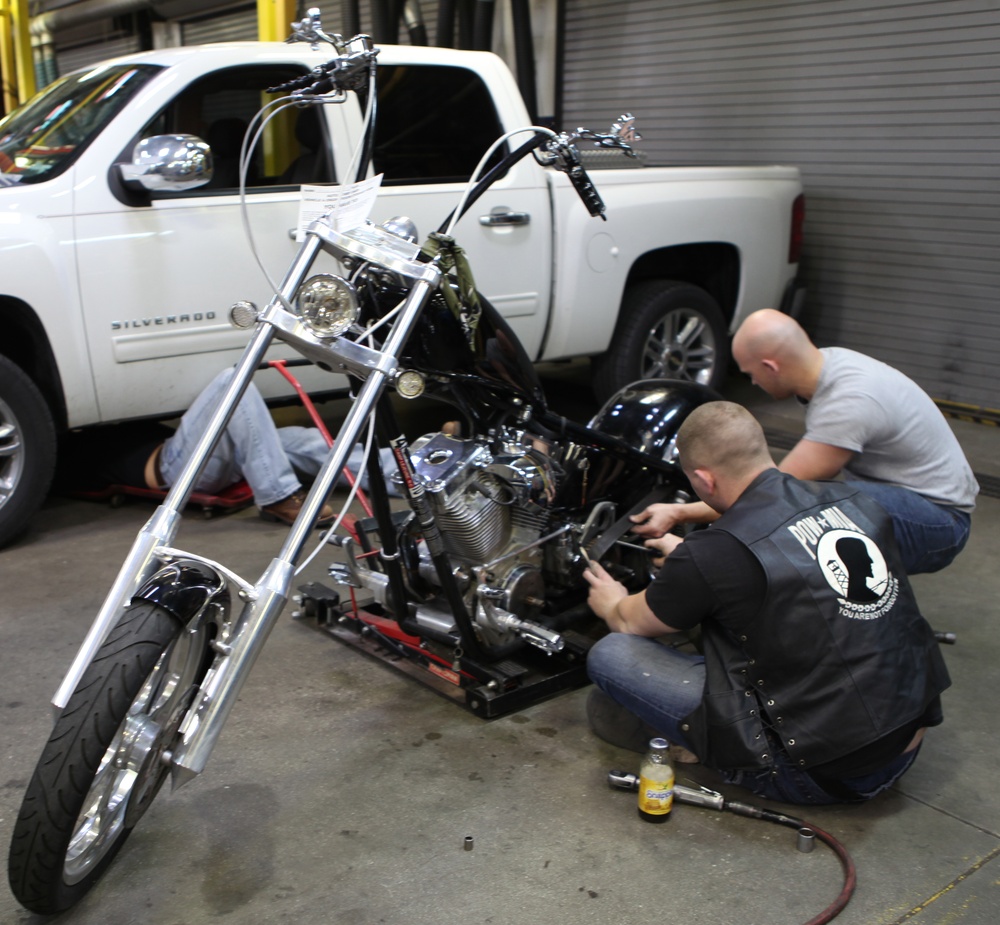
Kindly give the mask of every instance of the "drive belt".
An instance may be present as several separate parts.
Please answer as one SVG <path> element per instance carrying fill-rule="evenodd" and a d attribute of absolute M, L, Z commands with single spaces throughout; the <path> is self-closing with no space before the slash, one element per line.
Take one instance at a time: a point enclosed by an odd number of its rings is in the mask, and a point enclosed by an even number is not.
<path fill-rule="evenodd" d="M 669 489 L 661 486 L 650 492 L 624 515 L 617 520 L 594 541 L 587 550 L 589 557 L 594 560 L 599 560 L 610 550 L 612 546 L 634 526 L 631 517 L 641 512 L 651 504 L 663 501 Z"/>

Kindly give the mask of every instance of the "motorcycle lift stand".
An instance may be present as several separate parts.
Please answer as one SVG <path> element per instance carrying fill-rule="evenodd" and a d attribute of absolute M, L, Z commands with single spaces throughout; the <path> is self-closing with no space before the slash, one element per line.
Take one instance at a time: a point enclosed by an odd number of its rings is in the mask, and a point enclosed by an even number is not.
<path fill-rule="evenodd" d="M 356 606 L 342 607 L 338 593 L 316 581 L 300 587 L 295 599 L 300 608 L 292 616 L 301 621 L 309 621 L 316 629 L 423 684 L 432 690 L 484 719 L 497 718 L 589 683 L 586 671 L 586 654 L 594 640 L 572 630 L 561 633 L 567 645 L 561 653 L 549 655 L 527 644 L 508 659 L 490 664 L 473 663 L 463 655 L 453 663 L 429 650 L 422 640 L 404 633 L 394 620 Z"/>

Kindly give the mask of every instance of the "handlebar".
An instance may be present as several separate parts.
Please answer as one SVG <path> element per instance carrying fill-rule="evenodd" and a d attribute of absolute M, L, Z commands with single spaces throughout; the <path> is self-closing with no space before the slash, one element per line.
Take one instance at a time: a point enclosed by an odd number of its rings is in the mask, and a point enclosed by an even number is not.
<path fill-rule="evenodd" d="M 359 35 L 347 40 L 337 34 L 330 35 L 321 28 L 319 9 L 310 9 L 303 19 L 293 25 L 289 42 L 305 41 L 317 48 L 322 43 L 336 48 L 337 56 L 306 74 L 269 89 L 273 93 L 288 93 L 294 101 L 304 104 L 327 101 L 341 101 L 348 91 L 361 91 L 367 85 L 374 94 L 374 75 L 378 49 L 372 47 L 370 36 Z M 620 116 L 607 134 L 579 127 L 573 133 L 553 133 L 538 128 L 534 139 L 502 159 L 499 174 L 495 169 L 481 179 L 464 199 L 458 211 L 459 217 L 492 182 L 515 162 L 531 151 L 539 163 L 565 173 L 591 216 L 606 220 L 606 206 L 583 166 L 579 150 L 575 143 L 579 139 L 592 140 L 597 147 L 619 149 L 631 158 L 637 156 L 631 145 L 642 137 L 635 131 L 633 115 L 627 113 Z M 359 167 L 359 178 L 364 171 Z"/>
<path fill-rule="evenodd" d="M 579 150 L 573 141 L 585 138 L 594 141 L 597 146 L 622 150 L 629 158 L 636 155 L 631 143 L 642 138 L 634 129 L 634 115 L 624 114 L 612 125 L 610 133 L 597 133 L 585 128 L 578 128 L 573 134 L 561 133 L 554 136 L 545 144 L 545 154 L 535 154 L 540 163 L 566 173 L 579 196 L 591 215 L 606 220 L 604 203 L 582 165 Z"/>
<path fill-rule="evenodd" d="M 378 49 L 366 47 L 361 50 L 336 57 L 325 63 L 314 68 L 307 74 L 267 89 L 271 93 L 288 92 L 294 97 L 303 99 L 350 91 L 359 91 L 366 87 L 371 69 L 378 54 Z M 367 40 L 366 35 L 359 38 Z"/>

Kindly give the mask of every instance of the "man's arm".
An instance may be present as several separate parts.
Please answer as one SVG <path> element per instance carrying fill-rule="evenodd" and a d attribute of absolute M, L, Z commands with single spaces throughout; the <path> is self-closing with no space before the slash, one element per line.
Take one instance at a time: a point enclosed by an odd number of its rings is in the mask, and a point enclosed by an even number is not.
<path fill-rule="evenodd" d="M 651 637 L 661 636 L 676 631 L 657 618 L 646 602 L 645 591 L 630 595 L 625 587 L 611 576 L 599 563 L 592 561 L 583 573 L 585 579 L 591 587 L 588 602 L 593 611 L 606 622 L 611 631 Z"/>
<path fill-rule="evenodd" d="M 703 501 L 682 504 L 666 503 L 654 503 L 630 518 L 635 525 L 631 531 L 637 535 L 650 538 L 662 537 L 678 525 L 690 523 L 695 524 L 711 523 L 718 518 L 719 514 Z"/>
<path fill-rule="evenodd" d="M 851 451 L 828 444 L 801 439 L 779 464 L 778 469 L 803 480 L 831 479 L 841 472 L 855 454 Z"/>

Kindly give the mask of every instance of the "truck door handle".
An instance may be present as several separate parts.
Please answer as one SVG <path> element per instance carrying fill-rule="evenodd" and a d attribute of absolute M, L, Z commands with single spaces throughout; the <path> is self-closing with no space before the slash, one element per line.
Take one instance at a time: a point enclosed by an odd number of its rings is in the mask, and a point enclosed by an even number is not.
<path fill-rule="evenodd" d="M 510 211 L 503 207 L 500 207 L 493 210 L 487 215 L 480 215 L 479 220 L 481 225 L 489 227 L 496 227 L 526 225 L 530 223 L 530 214 L 525 212 L 520 212 Z"/>

